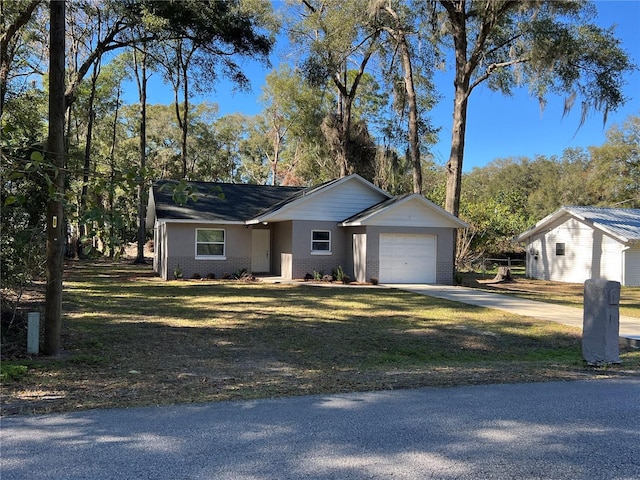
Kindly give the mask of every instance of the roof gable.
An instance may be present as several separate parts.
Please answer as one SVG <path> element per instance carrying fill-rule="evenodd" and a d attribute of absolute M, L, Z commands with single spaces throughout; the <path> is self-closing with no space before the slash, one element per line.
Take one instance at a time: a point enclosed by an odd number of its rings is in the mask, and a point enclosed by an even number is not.
<path fill-rule="evenodd" d="M 533 228 L 516 237 L 516 241 L 524 241 L 533 236 L 542 233 L 553 223 L 561 220 L 565 217 L 571 217 L 576 219 L 615 238 L 624 243 L 634 243 L 640 241 L 640 209 L 609 208 L 589 207 L 563 207 L 549 215 L 536 224 Z"/>
<path fill-rule="evenodd" d="M 389 198 L 389 194 L 356 174 L 354 174 L 299 192 L 291 201 L 275 206 L 261 215 L 256 217 L 249 223 L 268 222 L 291 220 L 339 221 Z"/>
<path fill-rule="evenodd" d="M 366 225 L 385 226 L 404 226 L 446 228 L 468 228 L 467 224 L 419 194 L 408 194 L 389 199 L 371 207 L 343 221 L 341 226 L 362 226 Z"/>

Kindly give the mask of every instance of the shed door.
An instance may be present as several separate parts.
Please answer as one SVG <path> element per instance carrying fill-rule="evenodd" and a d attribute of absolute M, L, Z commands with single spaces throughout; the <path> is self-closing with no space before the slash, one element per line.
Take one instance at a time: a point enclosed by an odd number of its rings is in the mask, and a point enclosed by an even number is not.
<path fill-rule="evenodd" d="M 380 283 L 436 283 L 436 235 L 404 234 L 381 234 L 379 243 Z"/>

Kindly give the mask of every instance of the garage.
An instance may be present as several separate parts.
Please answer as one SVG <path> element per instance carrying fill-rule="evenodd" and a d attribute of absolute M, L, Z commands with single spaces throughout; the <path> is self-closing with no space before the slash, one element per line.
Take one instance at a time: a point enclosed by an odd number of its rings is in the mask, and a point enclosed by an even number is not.
<path fill-rule="evenodd" d="M 379 247 L 379 283 L 436 283 L 436 235 L 422 234 L 380 234 Z"/>

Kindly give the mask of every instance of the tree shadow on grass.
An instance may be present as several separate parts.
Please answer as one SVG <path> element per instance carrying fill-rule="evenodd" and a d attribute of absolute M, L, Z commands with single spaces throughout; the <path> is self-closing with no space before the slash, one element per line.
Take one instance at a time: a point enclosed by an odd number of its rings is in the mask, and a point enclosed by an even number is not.
<path fill-rule="evenodd" d="M 5 412 L 23 408 L 39 411 L 280 396 L 316 393 L 409 388 L 417 386 L 516 381 L 571 377 L 581 370 L 579 338 L 576 331 L 558 325 L 539 332 L 541 323 L 476 307 L 389 289 L 308 288 L 304 286 L 225 282 L 197 282 L 121 281 L 140 268 L 124 267 L 126 275 L 108 266 L 93 266 L 70 275 L 64 293 L 63 358 L 33 364 L 30 374 L 17 385 L 7 385 Z M 64 392 L 43 407 L 37 401 L 53 391 Z M 25 401 L 24 390 L 44 392 Z"/>

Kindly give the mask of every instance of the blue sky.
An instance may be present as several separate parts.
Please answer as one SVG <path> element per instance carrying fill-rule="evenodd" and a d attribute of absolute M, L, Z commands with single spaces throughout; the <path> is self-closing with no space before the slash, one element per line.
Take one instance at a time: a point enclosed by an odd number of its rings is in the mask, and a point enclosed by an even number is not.
<path fill-rule="evenodd" d="M 524 88 L 508 98 L 481 85 L 470 96 L 464 163 L 464 171 L 483 166 L 498 158 L 561 155 L 566 148 L 585 147 L 604 144 L 606 129 L 615 124 L 621 124 L 629 115 L 640 115 L 640 71 L 626 77 L 625 95 L 630 99 L 619 111 L 610 113 L 605 127 L 601 113 L 592 112 L 583 126 L 578 130 L 581 112 L 578 102 L 569 115 L 563 117 L 564 99 L 560 97 L 549 97 L 545 110 L 541 111 L 537 100 L 531 97 Z M 640 65 L 640 0 L 600 0 L 595 2 L 598 10 L 598 23 L 605 28 L 617 24 L 616 34 L 622 41 L 622 45 L 631 57 L 634 64 Z M 269 70 L 254 62 L 244 62 L 243 66 L 251 80 L 251 92 L 233 92 L 233 86 L 227 82 L 219 82 L 215 91 L 193 100 L 199 102 L 206 100 L 218 104 L 222 115 L 238 112 L 250 115 L 258 114 L 263 109 L 258 100 L 265 77 Z M 441 128 L 439 141 L 432 149 L 434 160 L 437 164 L 444 165 L 449 155 L 451 136 L 453 82 L 452 71 L 439 73 L 436 82 L 442 98 L 431 114 L 433 124 Z M 167 87 L 161 85 L 158 77 L 150 81 L 149 103 L 167 103 L 173 99 Z M 272 59 L 273 68 L 280 63 L 279 55 L 283 54 L 284 45 L 276 45 L 276 50 Z"/>

